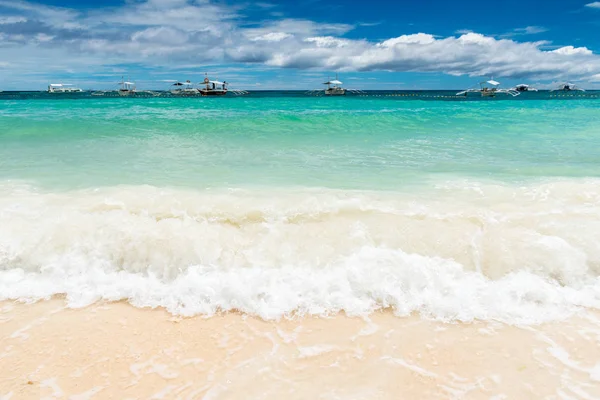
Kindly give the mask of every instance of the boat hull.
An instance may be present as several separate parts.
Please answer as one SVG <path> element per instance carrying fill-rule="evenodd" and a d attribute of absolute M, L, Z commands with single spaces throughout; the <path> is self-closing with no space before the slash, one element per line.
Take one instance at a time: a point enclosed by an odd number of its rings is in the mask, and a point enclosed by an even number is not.
<path fill-rule="evenodd" d="M 209 90 L 203 89 L 205 90 L 201 90 L 200 92 L 202 96 L 223 96 L 227 94 L 227 91 L 225 90 Z"/>
<path fill-rule="evenodd" d="M 346 95 L 346 89 L 328 89 L 326 90 L 325 91 L 325 95 L 328 96 L 342 96 Z"/>

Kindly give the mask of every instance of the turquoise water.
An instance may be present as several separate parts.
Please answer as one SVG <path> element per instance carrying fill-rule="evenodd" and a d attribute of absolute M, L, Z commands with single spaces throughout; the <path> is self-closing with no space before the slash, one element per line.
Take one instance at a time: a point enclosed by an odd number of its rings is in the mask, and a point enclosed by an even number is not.
<path fill-rule="evenodd" d="M 415 312 L 442 320 L 498 320 L 514 323 L 535 323 L 561 318 L 589 308 L 600 309 L 600 101 L 592 99 L 505 101 L 428 101 L 379 98 L 249 97 L 220 99 L 147 98 L 25 99 L 0 102 L 0 299 L 37 299 L 64 293 L 70 305 L 81 306 L 100 300 L 127 300 L 138 306 L 164 307 L 174 313 L 211 315 L 222 310 L 237 310 L 269 319 L 292 313 L 326 315 L 343 311 L 351 315 L 363 315 L 381 308 L 391 308 L 399 316 Z"/>
<path fill-rule="evenodd" d="M 49 100 L 2 102 L 0 109 L 0 179 L 17 179 L 51 187 L 76 188 L 122 184 L 144 184 L 195 187 L 232 187 L 256 185 L 391 189 L 422 182 L 445 174 L 512 181 L 534 178 L 598 176 L 600 172 L 600 102 L 596 100 L 554 101 L 426 102 L 376 99 L 284 98 L 238 99 L 149 99 Z"/>

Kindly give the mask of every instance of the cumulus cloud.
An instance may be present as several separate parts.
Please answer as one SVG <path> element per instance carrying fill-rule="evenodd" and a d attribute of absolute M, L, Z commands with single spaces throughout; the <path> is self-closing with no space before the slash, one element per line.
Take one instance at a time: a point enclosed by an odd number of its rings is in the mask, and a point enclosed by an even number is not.
<path fill-rule="evenodd" d="M 246 20 L 243 9 L 205 0 L 147 0 L 127 3 L 121 7 L 98 9 L 83 14 L 74 10 L 46 6 L 18 0 L 0 0 L 0 9 L 8 11 L 0 20 L 0 59 L 18 60 L 3 68 L 18 71 L 34 68 L 61 68 L 66 64 L 96 68 L 113 64 L 140 63 L 147 65 L 172 65 L 229 62 L 260 64 L 271 67 L 352 71 L 384 70 L 444 73 L 454 75 L 487 76 L 548 80 L 565 78 L 586 79 L 600 74 L 600 56 L 585 47 L 566 46 L 550 51 L 541 48 L 548 42 L 516 41 L 515 36 L 541 34 L 547 29 L 535 26 L 514 29 L 511 37 L 493 37 L 465 30 L 453 36 L 441 37 L 428 33 L 403 34 L 375 41 L 366 39 L 350 39 L 344 36 L 356 27 L 352 24 L 320 23 L 304 19 L 269 19 L 257 22 Z"/>
<path fill-rule="evenodd" d="M 563 55 L 591 55 L 593 54 L 591 50 L 587 49 L 586 47 L 582 47 L 576 48 L 572 46 L 567 46 L 556 49 L 551 52 Z"/>

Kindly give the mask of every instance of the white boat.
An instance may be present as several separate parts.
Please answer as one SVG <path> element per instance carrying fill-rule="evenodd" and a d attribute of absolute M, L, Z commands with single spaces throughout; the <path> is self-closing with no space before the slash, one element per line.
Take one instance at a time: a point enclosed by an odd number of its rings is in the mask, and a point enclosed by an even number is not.
<path fill-rule="evenodd" d="M 185 82 L 181 82 L 177 81 L 172 85 L 174 88 L 170 90 L 170 94 L 178 96 L 196 96 L 200 94 L 199 90 L 193 87 L 192 82 L 188 80 Z"/>
<path fill-rule="evenodd" d="M 336 78 L 333 80 L 328 81 L 322 84 L 327 85 L 327 89 L 324 90 L 325 95 L 332 96 L 342 96 L 346 94 L 346 89 L 345 89 L 340 86 L 344 83 L 340 81 L 339 80 L 337 75 L 336 73 Z"/>
<path fill-rule="evenodd" d="M 227 82 L 223 81 L 223 82 L 216 80 L 210 80 L 206 73 L 204 80 L 199 84 L 205 86 L 198 90 L 202 96 L 222 96 L 226 95 L 228 90 L 227 87 Z"/>
<path fill-rule="evenodd" d="M 539 90 L 535 88 L 534 88 L 529 85 L 525 84 L 519 84 L 512 88 L 510 89 L 519 92 L 533 92 L 533 91 L 537 92 Z"/>
<path fill-rule="evenodd" d="M 480 95 L 483 97 L 494 97 L 498 94 L 503 94 L 510 95 L 514 97 L 518 96 L 520 93 L 519 91 L 512 89 L 499 89 L 500 82 L 491 79 L 487 81 L 480 82 L 478 90 L 477 88 L 468 89 L 457 93 L 456 92 L 456 96 L 467 96 L 471 93 L 475 93 Z"/>
<path fill-rule="evenodd" d="M 308 91 L 307 94 L 311 95 L 315 95 L 319 96 L 323 94 L 327 96 L 343 96 L 349 93 L 364 93 L 363 91 L 355 89 L 347 89 L 342 87 L 343 83 L 338 79 L 338 75 L 336 73 L 336 78 L 323 83 L 324 85 L 328 85 L 326 89 L 319 89 Z"/>
<path fill-rule="evenodd" d="M 127 96 L 136 93 L 136 89 L 135 84 L 134 82 L 125 81 L 123 77 L 120 83 L 120 87 L 118 91 L 119 95 L 123 96 Z"/>
<path fill-rule="evenodd" d="M 551 90 L 554 91 L 585 91 L 584 89 L 580 88 L 574 84 L 566 82 L 567 83 L 560 84 L 558 88 Z"/>
<path fill-rule="evenodd" d="M 71 84 L 67 84 L 57 83 L 55 84 L 49 84 L 48 89 L 48 93 L 74 93 L 83 92 L 83 90 Z"/>

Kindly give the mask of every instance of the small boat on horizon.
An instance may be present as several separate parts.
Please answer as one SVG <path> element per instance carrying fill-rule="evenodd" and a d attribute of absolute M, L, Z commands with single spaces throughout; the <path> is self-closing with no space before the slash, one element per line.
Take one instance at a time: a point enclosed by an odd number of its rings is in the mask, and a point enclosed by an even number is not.
<path fill-rule="evenodd" d="M 180 82 L 178 81 L 172 84 L 174 88 L 170 90 L 170 94 L 178 96 L 196 96 L 199 94 L 199 90 L 193 87 L 193 85 L 189 79 L 185 82 Z"/>
<path fill-rule="evenodd" d="M 324 90 L 325 95 L 330 96 L 341 96 L 346 95 L 346 89 L 345 89 L 341 86 L 344 82 L 339 81 L 338 76 L 337 72 L 334 80 L 330 80 L 322 84 L 327 85 L 327 89 Z"/>
<path fill-rule="evenodd" d="M 484 97 L 494 97 L 498 94 L 505 94 L 510 95 L 514 97 L 519 96 L 520 92 L 514 89 L 499 89 L 500 82 L 490 79 L 491 80 L 481 82 L 479 83 L 480 89 L 475 88 L 469 89 L 456 93 L 456 96 L 463 96 L 467 97 L 471 93 L 477 93 Z"/>
<path fill-rule="evenodd" d="M 529 85 L 525 84 L 519 84 L 510 90 L 514 90 L 518 92 L 533 92 L 533 91 L 537 92 L 539 90 L 535 88 L 534 88 Z"/>
<path fill-rule="evenodd" d="M 571 83 L 566 82 L 562 84 L 560 84 L 558 88 L 551 90 L 554 91 L 585 91 L 585 90 Z"/>
<path fill-rule="evenodd" d="M 361 90 L 355 89 L 347 89 L 342 87 L 343 83 L 339 80 L 337 72 L 335 78 L 335 79 L 324 82 L 323 85 L 327 85 L 327 89 L 317 89 L 306 92 L 306 94 L 319 96 L 323 94 L 326 96 L 344 96 L 348 93 L 360 94 L 365 92 Z"/>
<path fill-rule="evenodd" d="M 119 95 L 123 96 L 127 96 L 136 93 L 136 87 L 134 82 L 125 81 L 123 76 L 122 79 L 120 83 L 120 87 L 118 91 Z"/>
<path fill-rule="evenodd" d="M 53 84 L 49 84 L 48 87 L 48 93 L 79 93 L 84 91 L 78 87 L 77 87 L 72 84 L 55 83 Z"/>
<path fill-rule="evenodd" d="M 202 96 L 222 96 L 226 95 L 228 90 L 227 87 L 228 83 L 225 81 L 222 82 L 217 80 L 210 80 L 207 74 L 205 74 L 205 79 L 199 84 L 204 85 L 199 91 Z"/>

